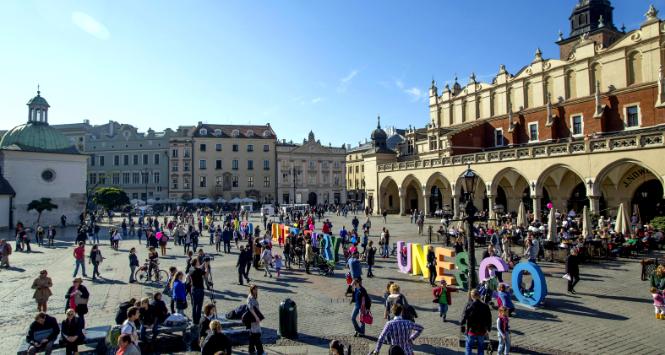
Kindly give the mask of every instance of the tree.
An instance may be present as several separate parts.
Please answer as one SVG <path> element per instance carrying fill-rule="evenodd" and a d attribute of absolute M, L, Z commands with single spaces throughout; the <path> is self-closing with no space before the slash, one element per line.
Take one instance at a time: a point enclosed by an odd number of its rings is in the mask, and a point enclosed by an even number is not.
<path fill-rule="evenodd" d="M 58 205 L 51 202 L 51 198 L 44 198 L 44 197 L 37 200 L 32 200 L 28 205 L 27 210 L 29 211 L 34 210 L 38 212 L 37 224 L 39 224 L 41 216 L 44 211 L 50 211 L 58 208 Z"/>
<path fill-rule="evenodd" d="M 126 193 L 121 189 L 114 187 L 104 187 L 96 190 L 94 194 L 93 199 L 94 203 L 103 207 L 109 210 L 113 210 L 119 207 L 125 206 L 130 203 L 129 199 Z"/>

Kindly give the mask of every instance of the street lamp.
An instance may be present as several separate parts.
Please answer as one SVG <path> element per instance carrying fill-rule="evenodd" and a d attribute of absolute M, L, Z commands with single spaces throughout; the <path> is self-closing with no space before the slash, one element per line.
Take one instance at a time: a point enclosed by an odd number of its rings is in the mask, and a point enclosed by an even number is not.
<path fill-rule="evenodd" d="M 466 172 L 462 175 L 466 189 L 465 197 L 466 201 L 465 208 L 466 235 L 468 243 L 469 265 L 468 272 L 469 286 L 471 290 L 477 287 L 477 279 L 475 270 L 476 266 L 475 247 L 475 242 L 473 232 L 473 223 L 475 222 L 477 209 L 473 204 L 473 196 L 478 177 L 471 169 L 469 164 Z"/>
<path fill-rule="evenodd" d="M 295 206 L 296 200 L 296 188 L 297 176 L 301 175 L 300 169 L 299 169 L 294 165 L 288 170 L 281 175 L 283 175 L 283 179 L 285 179 L 289 176 L 293 176 L 293 203 Z"/>

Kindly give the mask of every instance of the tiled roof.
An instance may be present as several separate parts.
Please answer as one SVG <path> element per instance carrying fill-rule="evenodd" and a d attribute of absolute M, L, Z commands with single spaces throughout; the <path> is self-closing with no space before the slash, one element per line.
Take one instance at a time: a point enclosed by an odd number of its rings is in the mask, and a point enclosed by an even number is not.
<path fill-rule="evenodd" d="M 10 184 L 4 177 L 0 176 L 0 195 L 10 195 L 14 196 L 15 195 L 15 191 L 14 190 Z"/>

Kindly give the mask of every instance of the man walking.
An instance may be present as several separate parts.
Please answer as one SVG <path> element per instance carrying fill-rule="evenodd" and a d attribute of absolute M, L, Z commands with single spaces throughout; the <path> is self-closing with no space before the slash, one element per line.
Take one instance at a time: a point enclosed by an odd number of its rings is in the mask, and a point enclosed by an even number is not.
<path fill-rule="evenodd" d="M 192 288 L 191 296 L 192 308 L 192 319 L 195 324 L 199 324 L 204 298 L 204 281 L 206 273 L 200 266 L 200 262 L 196 257 L 192 261 L 192 269 L 189 274 L 190 279 Z"/>
<path fill-rule="evenodd" d="M 246 274 L 247 264 L 252 262 L 247 258 L 247 255 L 245 251 L 245 246 L 240 246 L 240 252 L 238 256 L 238 260 L 236 265 L 238 274 L 238 279 L 239 285 L 243 285 L 243 279 L 245 279 L 249 283 L 250 281 Z"/>
<path fill-rule="evenodd" d="M 376 346 L 372 354 L 379 354 L 381 348 L 385 340 L 388 340 L 393 348 L 398 347 L 405 355 L 413 355 L 413 341 L 418 338 L 424 329 L 422 326 L 410 320 L 403 319 L 404 307 L 400 304 L 397 303 L 392 306 L 392 313 L 396 315 L 394 319 L 387 322 L 384 327 L 378 338 Z"/>
<path fill-rule="evenodd" d="M 75 259 L 75 269 L 72 277 L 76 277 L 78 273 L 79 267 L 80 265 L 82 272 L 83 277 L 87 277 L 85 269 L 85 246 L 84 242 L 80 241 L 78 244 L 78 247 L 74 248 L 73 255 Z"/>
<path fill-rule="evenodd" d="M 484 355 L 484 340 L 486 335 L 491 329 L 492 318 L 489 306 L 481 301 L 479 292 L 475 289 L 470 291 L 471 300 L 465 308 L 461 322 L 461 330 L 466 338 L 466 346 L 465 355 L 471 355 L 474 343 L 477 344 L 477 355 Z"/>
<path fill-rule="evenodd" d="M 351 274 L 352 279 L 361 279 L 362 277 L 362 268 L 361 263 L 359 259 L 359 252 L 356 250 L 353 254 L 348 260 L 347 264 Z"/>

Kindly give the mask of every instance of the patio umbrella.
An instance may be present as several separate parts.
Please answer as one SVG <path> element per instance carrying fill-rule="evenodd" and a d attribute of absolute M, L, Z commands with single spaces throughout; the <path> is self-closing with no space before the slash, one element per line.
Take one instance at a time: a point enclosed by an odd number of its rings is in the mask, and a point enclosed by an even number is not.
<path fill-rule="evenodd" d="M 214 202 L 210 199 L 208 198 L 206 198 L 200 201 L 202 202 L 199 203 L 205 204 L 209 204 Z"/>
<path fill-rule="evenodd" d="M 172 203 L 179 204 L 181 204 L 185 202 L 185 200 L 181 198 L 176 198 L 172 200 Z"/>
<path fill-rule="evenodd" d="M 621 233 L 625 235 L 630 235 L 630 225 L 628 217 L 626 213 L 623 203 L 622 202 L 619 206 L 617 213 L 614 231 L 617 233 Z"/>
<path fill-rule="evenodd" d="M 197 204 L 201 203 L 201 200 L 197 198 L 193 198 L 195 199 L 190 199 L 192 200 L 187 201 L 187 203 L 192 204 Z"/>
<path fill-rule="evenodd" d="M 148 199 L 147 202 L 149 204 L 154 204 L 158 201 L 157 200 L 150 198 L 152 199 Z"/>
<path fill-rule="evenodd" d="M 251 198 L 250 199 L 249 197 L 244 199 L 245 201 L 243 202 L 249 203 L 253 203 L 258 202 L 255 199 Z"/>
<path fill-rule="evenodd" d="M 518 211 L 517 218 L 517 222 L 518 226 L 523 227 L 527 227 L 528 225 L 524 202 L 522 201 L 519 206 Z"/>
<path fill-rule="evenodd" d="M 240 198 L 236 197 L 232 199 L 229 202 L 229 203 L 234 204 L 242 203 L 242 200 Z"/>
<path fill-rule="evenodd" d="M 219 203 L 223 203 L 221 204 L 228 202 L 223 198 L 221 197 L 217 199 L 216 202 Z"/>
<path fill-rule="evenodd" d="M 587 206 L 584 206 L 583 210 L 583 214 L 582 231 L 584 237 L 587 238 L 588 236 L 592 235 L 592 222 L 590 218 L 590 214 Z"/>
<path fill-rule="evenodd" d="M 555 220 L 555 213 L 553 208 L 551 208 L 549 213 L 548 218 L 547 241 L 556 241 L 556 234 L 557 230 Z"/>

